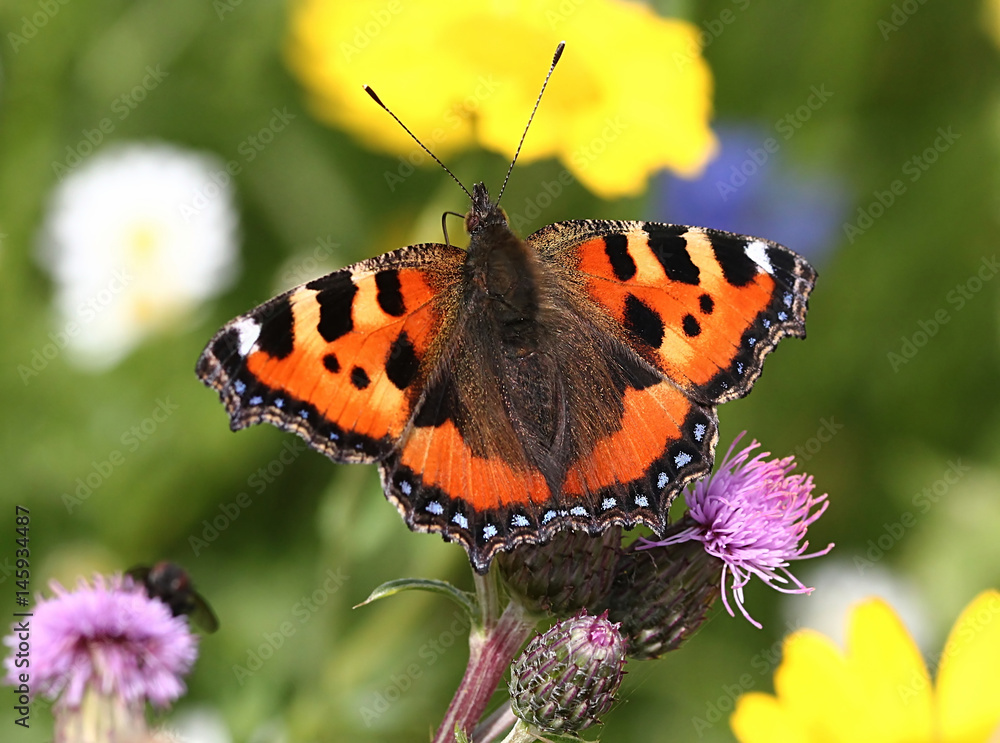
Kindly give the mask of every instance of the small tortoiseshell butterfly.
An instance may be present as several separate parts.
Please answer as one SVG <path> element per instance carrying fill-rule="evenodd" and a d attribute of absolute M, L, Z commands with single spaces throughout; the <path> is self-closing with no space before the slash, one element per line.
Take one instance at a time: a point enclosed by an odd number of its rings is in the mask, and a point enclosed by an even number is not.
<path fill-rule="evenodd" d="M 431 243 L 410 246 L 344 268 L 291 290 L 226 324 L 209 343 L 196 366 L 201 381 L 220 392 L 234 431 L 263 421 L 295 433 L 335 462 L 379 463 L 384 492 L 413 530 L 435 532 L 465 545 L 475 570 L 485 572 L 496 553 L 526 543 L 542 543 L 566 527 L 600 533 L 611 525 L 644 524 L 659 533 L 666 525 L 669 505 L 685 484 L 710 472 L 717 438 L 716 405 L 746 395 L 761 372 L 763 359 L 785 335 L 804 337 L 807 300 L 817 274 L 803 258 L 775 242 L 711 229 L 641 221 L 570 221 L 551 224 L 523 240 L 513 233 L 504 212 L 477 182 L 464 223 L 471 240 L 467 249 Z"/>

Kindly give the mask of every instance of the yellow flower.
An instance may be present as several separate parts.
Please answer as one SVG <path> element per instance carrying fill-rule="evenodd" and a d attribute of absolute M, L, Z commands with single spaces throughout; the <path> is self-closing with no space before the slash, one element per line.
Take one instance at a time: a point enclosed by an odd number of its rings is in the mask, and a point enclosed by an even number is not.
<path fill-rule="evenodd" d="M 738 701 L 730 723 L 740 743 L 995 743 L 1000 740 L 1000 592 L 992 590 L 981 593 L 965 608 L 952 630 L 938 664 L 937 682 L 933 686 L 919 650 L 896 614 L 882 600 L 872 599 L 856 607 L 850 619 L 846 654 L 822 634 L 807 629 L 786 638 L 782 663 L 774 675 L 776 694 L 746 693 Z"/>
<path fill-rule="evenodd" d="M 512 158 L 557 42 L 568 42 L 521 156 L 523 162 L 556 155 L 572 176 L 603 197 L 640 194 L 650 174 L 667 167 L 683 175 L 695 176 L 716 148 L 708 123 L 711 110 L 711 74 L 701 54 L 698 30 L 687 22 L 662 18 L 644 4 L 617 0 L 510 0 L 506 2 L 442 2 L 438 0 L 300 0 L 293 6 L 288 61 L 309 92 L 311 108 L 320 119 L 349 131 L 370 146 L 397 154 L 412 167 L 429 160 L 390 117 L 370 100 L 361 87 L 367 83 L 439 158 L 477 144 Z"/>

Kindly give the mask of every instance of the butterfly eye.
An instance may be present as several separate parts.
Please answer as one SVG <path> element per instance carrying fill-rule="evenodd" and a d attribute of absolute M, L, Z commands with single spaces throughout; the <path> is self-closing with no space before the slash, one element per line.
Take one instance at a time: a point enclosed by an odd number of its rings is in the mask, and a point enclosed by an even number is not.
<path fill-rule="evenodd" d="M 481 217 L 475 211 L 470 211 L 465 218 L 465 228 L 468 233 L 471 233 L 481 225 Z"/>

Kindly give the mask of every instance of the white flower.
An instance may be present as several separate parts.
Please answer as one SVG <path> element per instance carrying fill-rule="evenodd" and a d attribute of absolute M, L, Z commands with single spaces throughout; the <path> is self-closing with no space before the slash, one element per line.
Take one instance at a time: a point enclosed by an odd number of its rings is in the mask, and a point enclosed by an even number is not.
<path fill-rule="evenodd" d="M 56 187 L 42 231 L 41 261 L 57 283 L 56 305 L 61 317 L 59 331 L 78 363 L 91 368 L 106 368 L 118 362 L 149 334 L 169 326 L 225 287 L 234 278 L 237 261 L 237 218 L 230 177 L 219 159 L 166 144 L 133 144 L 105 149 L 87 160 Z"/>

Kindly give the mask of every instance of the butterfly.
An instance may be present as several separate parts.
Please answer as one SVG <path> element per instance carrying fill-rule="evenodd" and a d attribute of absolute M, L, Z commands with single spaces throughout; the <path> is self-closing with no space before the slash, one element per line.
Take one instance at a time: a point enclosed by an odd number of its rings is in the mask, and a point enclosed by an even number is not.
<path fill-rule="evenodd" d="M 152 566 L 136 566 L 125 573 L 144 588 L 149 597 L 159 599 L 169 607 L 173 616 L 188 615 L 193 623 L 208 633 L 214 633 L 219 627 L 218 619 L 206 600 L 194 589 L 189 575 L 185 569 L 175 563 L 162 561 Z"/>
<path fill-rule="evenodd" d="M 664 530 L 670 504 L 685 484 L 710 472 L 718 435 L 717 405 L 747 395 L 760 373 L 764 358 L 785 335 L 804 337 L 807 302 L 817 274 L 804 258 L 772 241 L 711 229 L 653 222 L 589 220 L 558 222 L 521 239 L 511 230 L 506 214 L 478 182 L 463 222 L 470 239 L 467 250 L 439 242 L 412 245 L 338 270 L 288 291 L 226 324 L 209 342 L 197 364 L 197 374 L 224 402 L 233 431 L 264 422 L 295 433 L 335 462 L 378 463 L 384 492 L 413 531 L 436 532 L 465 546 L 474 569 L 483 573 L 497 552 L 544 542 L 567 527 L 598 534 L 613 524 Z"/>

